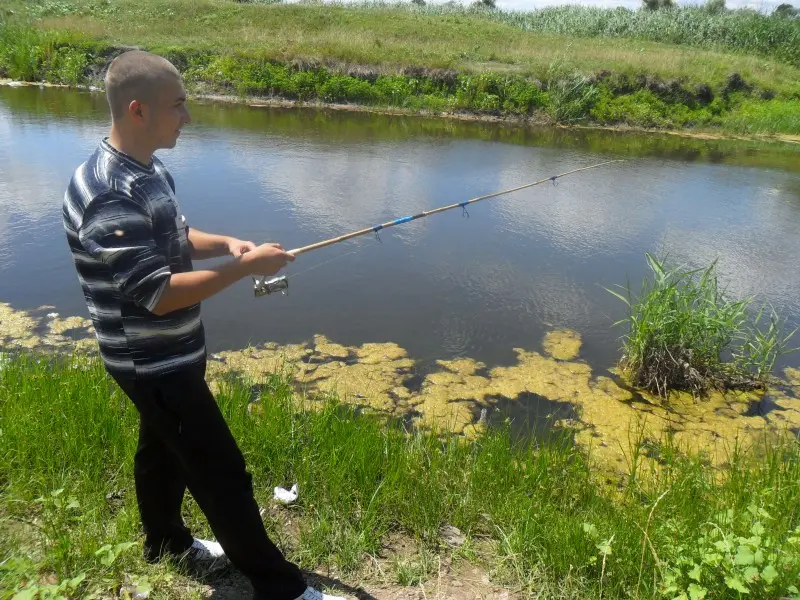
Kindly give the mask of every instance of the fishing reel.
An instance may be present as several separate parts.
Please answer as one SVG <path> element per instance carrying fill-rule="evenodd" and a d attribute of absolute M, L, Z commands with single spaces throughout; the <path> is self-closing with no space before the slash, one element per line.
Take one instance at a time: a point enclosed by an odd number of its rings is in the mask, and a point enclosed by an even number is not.
<path fill-rule="evenodd" d="M 288 288 L 288 278 L 285 276 L 279 276 L 268 279 L 265 277 L 253 277 L 254 293 L 255 297 L 259 297 L 279 292 L 285 295 Z"/>

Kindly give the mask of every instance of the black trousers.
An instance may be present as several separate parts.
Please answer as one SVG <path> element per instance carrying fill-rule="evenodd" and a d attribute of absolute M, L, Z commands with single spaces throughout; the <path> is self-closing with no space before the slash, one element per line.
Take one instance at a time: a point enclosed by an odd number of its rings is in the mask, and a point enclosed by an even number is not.
<path fill-rule="evenodd" d="M 306 584 L 299 568 L 286 560 L 266 534 L 253 493 L 252 476 L 247 471 L 243 456 L 205 380 L 205 363 L 168 375 L 150 378 L 128 378 L 112 375 L 137 408 L 140 415 L 139 441 L 134 461 L 135 485 L 138 505 L 145 535 L 145 557 L 156 561 L 162 553 L 179 554 L 191 546 L 194 538 L 184 524 L 181 515 L 181 504 L 187 487 L 208 520 L 210 526 L 232 564 L 251 580 L 257 599 L 294 600 L 303 594 Z"/>

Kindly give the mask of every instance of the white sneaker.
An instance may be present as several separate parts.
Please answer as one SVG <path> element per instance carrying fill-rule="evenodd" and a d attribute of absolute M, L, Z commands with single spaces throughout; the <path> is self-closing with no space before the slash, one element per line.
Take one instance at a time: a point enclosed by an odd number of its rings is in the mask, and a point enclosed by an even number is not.
<path fill-rule="evenodd" d="M 295 600 L 346 600 L 344 597 L 325 594 L 319 591 L 314 588 L 309 586 L 306 589 L 302 595 Z"/>
<path fill-rule="evenodd" d="M 200 574 L 210 574 L 216 572 L 229 566 L 230 562 L 220 544 L 214 541 L 198 539 L 194 539 L 192 546 L 179 557 L 181 561 L 186 561 L 194 571 Z"/>

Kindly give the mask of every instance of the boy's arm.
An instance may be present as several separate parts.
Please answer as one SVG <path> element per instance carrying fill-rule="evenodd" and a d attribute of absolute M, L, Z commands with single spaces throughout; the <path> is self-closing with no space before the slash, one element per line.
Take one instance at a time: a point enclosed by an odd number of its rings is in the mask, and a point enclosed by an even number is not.
<path fill-rule="evenodd" d="M 245 276 L 253 274 L 266 275 L 274 275 L 289 262 L 293 261 L 295 257 L 283 250 L 280 244 L 266 243 L 236 257 L 231 261 L 217 268 L 171 275 L 162 290 L 157 303 L 150 311 L 158 316 L 196 304 L 216 294 Z"/>
<path fill-rule="evenodd" d="M 166 282 L 157 302 L 150 311 L 159 316 L 199 303 L 216 294 L 249 274 L 247 267 L 242 256 L 217 268 L 183 273 L 172 274 Z"/>
<path fill-rule="evenodd" d="M 284 251 L 279 244 L 263 244 L 246 253 L 242 253 L 227 264 L 215 269 L 173 274 L 164 256 L 154 241 L 150 216 L 139 206 L 117 192 L 112 191 L 97 198 L 88 206 L 78 233 L 80 240 L 87 252 L 107 267 L 121 296 L 157 315 L 161 315 L 193 305 L 215 294 L 249 274 L 270 275 L 276 273 L 295 257 Z"/>
<path fill-rule="evenodd" d="M 236 257 L 255 248 L 255 244 L 252 242 L 240 240 L 236 238 L 203 232 L 191 227 L 187 227 L 187 236 L 190 247 L 190 255 L 193 260 L 200 260 L 225 256 L 229 254 Z"/>

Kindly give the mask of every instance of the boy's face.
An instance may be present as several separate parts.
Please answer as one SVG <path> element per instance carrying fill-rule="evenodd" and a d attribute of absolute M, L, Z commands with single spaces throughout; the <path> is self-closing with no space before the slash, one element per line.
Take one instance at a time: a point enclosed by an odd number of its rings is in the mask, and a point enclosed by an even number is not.
<path fill-rule="evenodd" d="M 185 103 L 186 97 L 184 88 L 180 79 L 176 77 L 167 77 L 155 97 L 154 101 L 142 106 L 144 119 L 143 120 L 144 130 L 155 149 L 171 148 L 175 146 L 182 127 L 190 122 L 190 116 Z"/>

